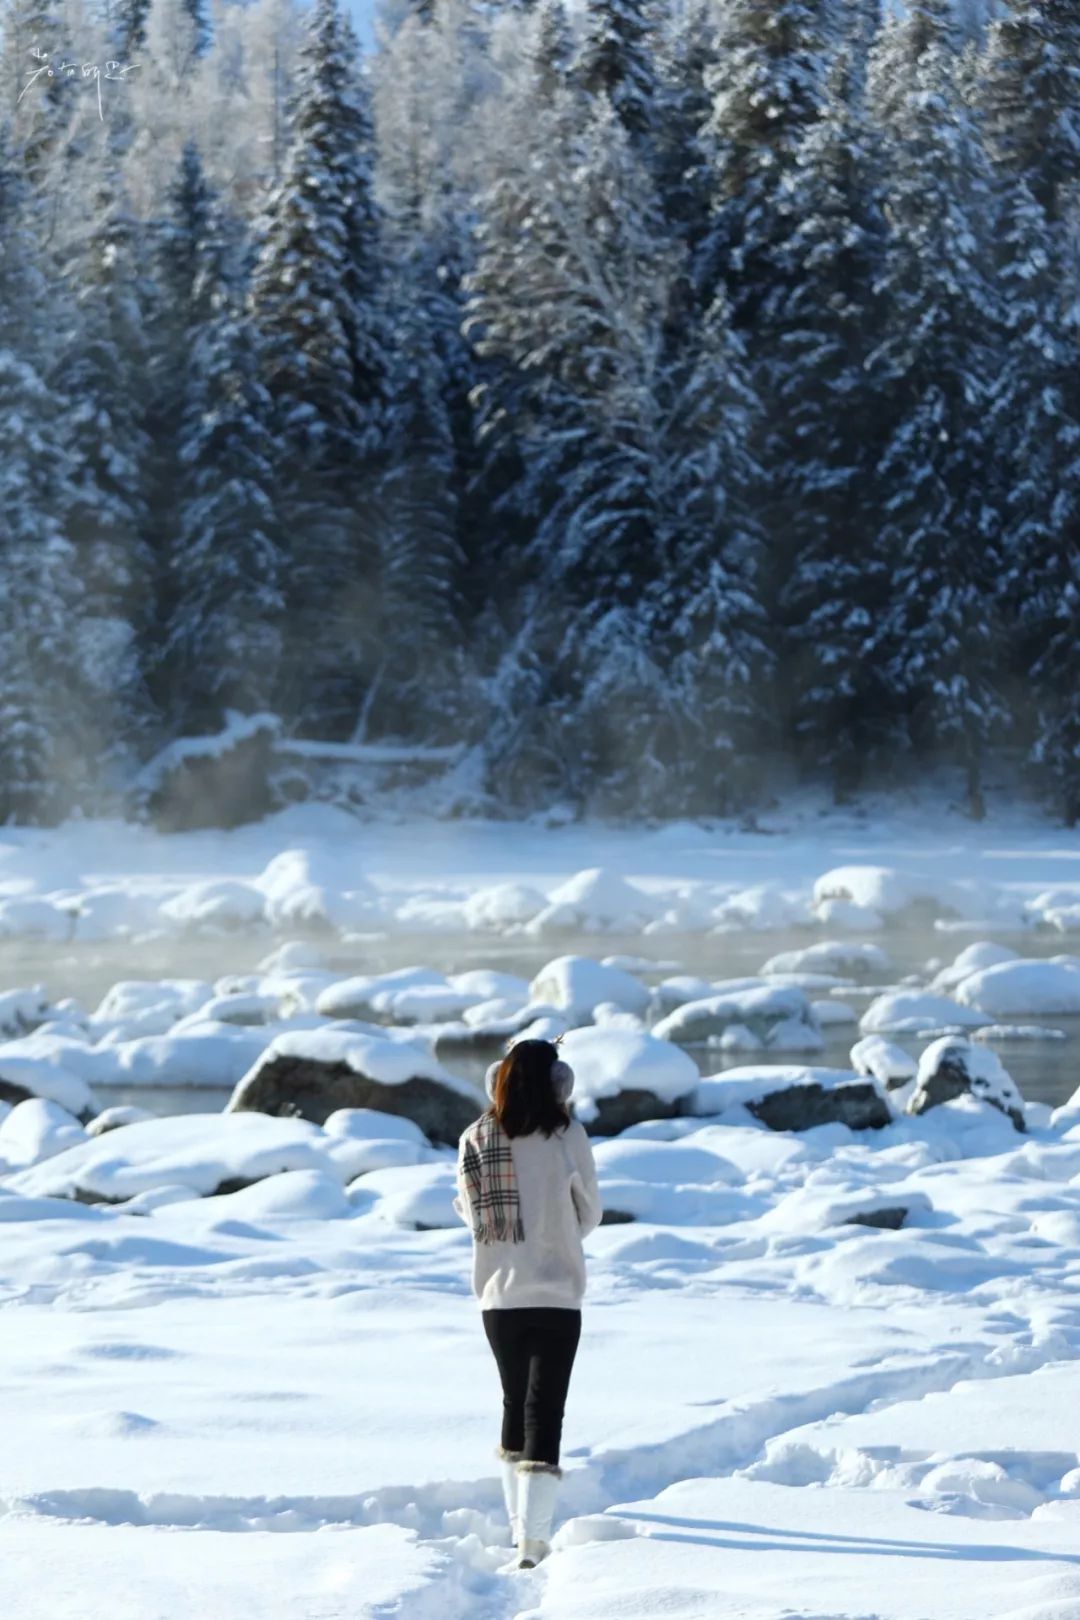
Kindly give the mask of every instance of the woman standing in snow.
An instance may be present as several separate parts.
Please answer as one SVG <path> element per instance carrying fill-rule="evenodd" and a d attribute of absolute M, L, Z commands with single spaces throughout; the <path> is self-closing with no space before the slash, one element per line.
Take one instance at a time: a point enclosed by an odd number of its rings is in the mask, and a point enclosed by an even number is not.
<path fill-rule="evenodd" d="M 582 1238 L 598 1226 L 602 1211 L 591 1148 L 585 1130 L 568 1109 L 575 1076 L 550 1041 L 523 1040 L 487 1071 L 489 1110 L 463 1133 L 459 1147 L 457 1211 L 473 1231 L 473 1286 L 500 1375 L 504 1397 L 501 1443 L 497 1453 L 502 1463 L 504 1497 L 521 1568 L 531 1568 L 548 1553 L 559 1478 L 559 1454 L 565 1402 L 581 1329 L 581 1306 L 586 1284 Z"/>

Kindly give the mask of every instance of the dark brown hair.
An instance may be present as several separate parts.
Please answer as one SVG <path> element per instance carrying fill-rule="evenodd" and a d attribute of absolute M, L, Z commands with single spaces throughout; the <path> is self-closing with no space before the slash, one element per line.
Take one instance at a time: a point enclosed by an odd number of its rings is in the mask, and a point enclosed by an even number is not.
<path fill-rule="evenodd" d="M 495 1078 L 491 1111 L 511 1138 L 540 1131 L 548 1138 L 556 1131 L 569 1127 L 571 1117 L 567 1105 L 559 1098 L 552 1075 L 552 1069 L 559 1056 L 553 1043 L 542 1040 L 525 1040 L 516 1044 L 500 1064 Z"/>

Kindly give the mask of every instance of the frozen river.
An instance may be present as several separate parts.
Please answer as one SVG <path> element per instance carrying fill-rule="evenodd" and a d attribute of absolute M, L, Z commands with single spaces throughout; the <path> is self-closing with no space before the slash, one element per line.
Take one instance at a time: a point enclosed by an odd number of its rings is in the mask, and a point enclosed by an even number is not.
<path fill-rule="evenodd" d="M 531 978 L 556 954 L 628 955 L 655 963 L 654 972 L 640 971 L 647 983 L 680 972 L 715 981 L 754 976 L 773 955 L 804 948 L 813 941 L 804 928 L 651 938 L 640 934 L 583 935 L 558 940 L 493 940 L 464 933 L 397 934 L 361 943 L 345 943 L 312 934 L 327 967 L 346 976 L 423 965 L 451 974 L 483 966 Z M 120 980 L 189 978 L 214 982 L 226 976 L 253 972 L 275 943 L 262 933 L 213 938 L 171 937 L 132 942 L 54 944 L 0 941 L 0 988 L 40 982 L 54 1001 L 71 996 L 91 1012 L 112 985 Z M 1080 1086 L 1080 1018 L 1056 1016 L 1029 1020 L 1066 1032 L 1065 1041 L 990 1041 L 1026 1098 L 1058 1106 Z M 940 932 L 928 926 L 894 928 L 876 938 L 894 966 L 887 985 L 915 976 L 923 985 L 969 941 L 967 936 Z M 148 1088 L 95 1083 L 104 1104 L 135 1102 L 157 1113 L 195 1112 L 224 1106 L 231 1088 Z M 824 1029 L 825 1050 L 814 1054 L 762 1055 L 761 1061 L 791 1060 L 847 1069 L 858 1030 L 854 1023 Z M 711 1049 L 692 1052 L 704 1075 L 752 1062 L 752 1054 Z M 885 980 L 838 991 L 836 998 L 860 1015 Z M 1062 953 L 1062 941 L 1049 936 L 1024 936 L 1023 955 L 1044 958 Z M 445 1060 L 447 1067 L 471 1079 L 480 1079 L 486 1062 L 454 1055 Z M 919 1036 L 891 1036 L 916 1058 L 927 1042 Z M 999 942 L 1021 949 L 1014 933 L 1002 932 Z"/>

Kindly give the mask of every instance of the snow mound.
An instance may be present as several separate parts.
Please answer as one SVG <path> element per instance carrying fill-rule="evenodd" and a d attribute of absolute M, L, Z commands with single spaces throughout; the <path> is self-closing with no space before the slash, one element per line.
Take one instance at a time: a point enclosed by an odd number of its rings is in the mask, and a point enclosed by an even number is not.
<path fill-rule="evenodd" d="M 360 1032 L 346 1028 L 329 1026 L 315 1029 L 282 1031 L 264 1048 L 251 1072 L 243 1077 L 237 1089 L 237 1095 L 259 1071 L 279 1057 L 304 1060 L 320 1065 L 342 1065 L 367 1078 L 386 1086 L 400 1085 L 417 1078 L 433 1080 L 473 1101 L 477 1095 L 475 1088 L 445 1069 L 422 1044 L 395 1033 L 380 1034 Z"/>
<path fill-rule="evenodd" d="M 353 1206 L 375 1214 L 392 1225 L 414 1230 L 461 1229 L 461 1221 L 453 1205 L 457 1192 L 455 1166 L 443 1163 L 375 1170 L 350 1183 L 349 1194 Z"/>

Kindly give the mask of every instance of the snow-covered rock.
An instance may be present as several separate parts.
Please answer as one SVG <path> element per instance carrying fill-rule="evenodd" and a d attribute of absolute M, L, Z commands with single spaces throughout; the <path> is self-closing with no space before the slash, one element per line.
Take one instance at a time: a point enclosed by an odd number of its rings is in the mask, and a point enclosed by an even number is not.
<path fill-rule="evenodd" d="M 516 933 L 546 908 L 547 900 L 539 890 L 521 883 L 506 882 L 474 889 L 461 907 L 465 926 L 474 932 Z"/>
<path fill-rule="evenodd" d="M 589 1022 L 596 1006 L 602 1003 L 614 1003 L 623 1009 L 644 1016 L 650 1002 L 650 992 L 638 979 L 616 968 L 606 967 L 589 957 L 566 955 L 551 960 L 536 974 L 529 988 L 530 1000 L 547 1004 L 563 1013 L 571 1024 Z"/>
<path fill-rule="evenodd" d="M 336 1027 L 289 1032 L 277 1036 L 237 1085 L 228 1104 L 229 1111 L 258 1111 L 268 1114 L 297 1116 L 320 1123 L 337 1111 L 361 1108 L 403 1115 L 417 1123 L 430 1140 L 456 1144 L 462 1130 L 481 1113 L 486 1102 L 479 1090 L 448 1072 L 421 1044 Z"/>
<path fill-rule="evenodd" d="M 966 978 L 977 971 L 1018 959 L 1018 953 L 1010 948 L 992 941 L 976 941 L 964 948 L 950 965 L 941 969 L 932 980 L 931 988 L 936 991 L 950 992 Z"/>
<path fill-rule="evenodd" d="M 783 952 L 770 958 L 761 969 L 762 975 L 817 973 L 861 980 L 890 973 L 891 965 L 886 952 L 876 944 L 841 941 L 822 941 L 802 949 Z"/>
<path fill-rule="evenodd" d="M 974 1028 L 988 1021 L 984 1016 L 947 997 L 920 990 L 900 990 L 882 994 L 869 1005 L 859 1022 L 862 1033 L 921 1033 L 933 1028 L 951 1027 Z"/>
<path fill-rule="evenodd" d="M 1006 961 L 974 973 L 963 979 L 956 989 L 956 997 L 965 1007 L 974 1008 L 992 1018 L 1080 1014 L 1080 968 L 1067 961 L 1022 959 Z"/>
<path fill-rule="evenodd" d="M 35 1029 L 51 1017 L 49 998 L 41 985 L 30 988 L 9 990 L 0 994 L 0 1038 L 18 1037 Z"/>
<path fill-rule="evenodd" d="M 607 1026 L 571 1030 L 560 1044 L 560 1054 L 575 1072 L 574 1110 L 591 1133 L 611 1135 L 642 1119 L 681 1113 L 699 1081 L 697 1065 L 679 1048 L 646 1032 Z"/>
<path fill-rule="evenodd" d="M 75 906 L 58 905 L 53 899 L 44 896 L 20 895 L 0 900 L 0 938 L 38 940 L 59 943 L 67 941 L 73 937 L 75 928 Z"/>
<path fill-rule="evenodd" d="M 907 1102 L 907 1113 L 919 1115 L 934 1107 L 966 1094 L 991 1105 L 1009 1117 L 1018 1131 L 1026 1131 L 1023 1100 L 1010 1075 L 994 1052 L 965 1038 L 948 1036 L 935 1041 L 925 1049 L 920 1058 L 913 1091 Z"/>
<path fill-rule="evenodd" d="M 44 1161 L 87 1139 L 87 1132 L 73 1115 L 56 1103 L 42 1098 L 31 1098 L 12 1108 L 0 1125 L 0 1170 L 25 1167 Z"/>
<path fill-rule="evenodd" d="M 161 916 L 171 923 L 193 930 L 247 930 L 265 919 L 266 896 L 256 885 L 233 879 L 220 879 L 190 885 L 163 903 L 160 909 Z"/>
<path fill-rule="evenodd" d="M 32 1036 L 23 1042 L 11 1043 L 0 1049 L 0 1099 L 15 1106 L 33 1098 L 41 1098 L 56 1104 L 80 1121 L 87 1121 L 100 1110 L 90 1087 L 80 1075 L 61 1063 L 53 1063 L 42 1057 L 26 1055 L 18 1049 L 33 1040 Z M 71 1050 L 81 1050 L 76 1043 L 72 1043 Z"/>
<path fill-rule="evenodd" d="M 693 975 L 682 974 L 666 977 L 654 986 L 650 994 L 650 1014 L 655 1020 L 663 1017 L 686 1003 L 701 1000 L 709 996 L 714 988 L 711 982 Z"/>
<path fill-rule="evenodd" d="M 934 916 L 965 911 L 966 897 L 956 885 L 940 878 L 873 865 L 851 865 L 832 869 L 817 878 L 813 891 L 815 906 L 820 908 L 826 901 L 845 901 L 887 918 L 892 918 L 913 911 L 924 911 Z"/>
<path fill-rule="evenodd" d="M 373 886 L 358 872 L 343 873 L 341 859 L 328 850 L 298 848 L 283 851 L 273 858 L 256 881 L 256 886 L 264 895 L 267 921 L 276 928 L 299 926 L 338 930 L 372 928 L 385 924 L 385 913 Z"/>
<path fill-rule="evenodd" d="M 461 1017 L 463 1012 L 483 999 L 478 993 L 455 989 L 443 974 L 426 967 L 408 967 L 380 974 L 355 976 L 333 983 L 322 990 L 316 1001 L 316 1010 L 322 1017 L 391 1023 L 447 1020 Z"/>
<path fill-rule="evenodd" d="M 273 1119 L 261 1114 L 211 1114 L 193 1114 L 149 1120 L 69 1148 L 42 1164 L 10 1177 L 7 1187 L 31 1197 L 77 1198 L 82 1201 L 118 1202 L 164 1185 L 188 1187 L 192 1196 L 207 1196 L 291 1169 L 328 1170 L 324 1133 L 311 1123 L 295 1119 Z"/>
<path fill-rule="evenodd" d="M 525 1007 L 529 998 L 529 982 L 521 976 L 507 972 L 484 968 L 478 968 L 450 975 L 448 982 L 457 991 L 480 998 L 480 1002 L 499 999 L 510 1005 Z"/>
<path fill-rule="evenodd" d="M 818 922 L 831 930 L 856 933 L 879 932 L 886 926 L 884 917 L 874 908 L 841 898 L 826 898 L 814 904 L 814 914 Z"/>
<path fill-rule="evenodd" d="M 893 1114 L 878 1081 L 842 1070 L 784 1065 L 749 1065 L 700 1080 L 691 1105 L 695 1115 L 721 1115 L 742 1107 L 770 1129 L 781 1131 L 805 1131 L 824 1124 L 842 1123 L 852 1129 L 879 1129 L 890 1123 Z"/>
<path fill-rule="evenodd" d="M 116 983 L 109 990 L 90 1019 L 99 1036 L 109 1030 L 119 1038 L 167 1033 L 181 1018 L 196 1012 L 210 1000 L 213 992 L 210 982 L 195 979 L 127 980 Z"/>
<path fill-rule="evenodd" d="M 111 1131 L 142 1122 L 156 1117 L 149 1111 L 134 1105 L 116 1105 L 104 1110 L 89 1121 L 86 1127 L 86 1135 L 95 1137 L 104 1135 Z"/>
<path fill-rule="evenodd" d="M 548 905 L 531 920 L 528 931 L 540 935 L 562 931 L 581 933 L 612 932 L 634 932 L 657 916 L 659 908 L 656 899 L 612 871 L 602 868 L 589 868 L 578 873 L 554 889 L 548 896 Z"/>
<path fill-rule="evenodd" d="M 859 1074 L 872 1076 L 889 1090 L 895 1089 L 915 1078 L 918 1067 L 916 1060 L 901 1046 L 878 1035 L 870 1035 L 856 1042 L 849 1053 L 853 1069 Z"/>
<path fill-rule="evenodd" d="M 186 1030 L 208 1024 L 226 1024 L 244 1027 L 260 1027 L 277 1021 L 278 1003 L 276 997 L 254 991 L 238 991 L 213 996 L 207 1003 L 178 1021 L 172 1028 L 172 1035 L 180 1035 Z"/>
<path fill-rule="evenodd" d="M 719 1044 L 732 1025 L 749 1031 L 763 1046 L 773 1050 L 819 1051 L 824 1044 L 805 992 L 795 987 L 763 985 L 752 981 L 733 981 L 731 986 L 718 985 L 710 996 L 679 1006 L 654 1026 L 654 1035 L 685 1045 Z"/>
<path fill-rule="evenodd" d="M 769 883 L 737 890 L 725 896 L 715 910 L 716 923 L 721 930 L 736 929 L 771 930 L 806 924 L 809 919 L 805 896 L 793 895 Z"/>

